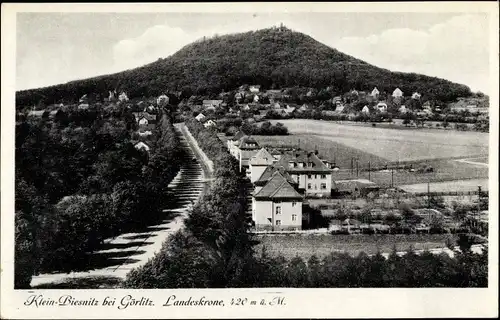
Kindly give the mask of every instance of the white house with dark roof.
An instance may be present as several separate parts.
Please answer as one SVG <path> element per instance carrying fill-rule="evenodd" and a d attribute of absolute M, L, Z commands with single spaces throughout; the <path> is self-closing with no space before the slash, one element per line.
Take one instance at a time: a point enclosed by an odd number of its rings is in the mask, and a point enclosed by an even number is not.
<path fill-rule="evenodd" d="M 393 91 L 392 96 L 394 98 L 399 98 L 403 97 L 403 92 L 398 88 L 397 88 Z"/>
<path fill-rule="evenodd" d="M 244 132 L 240 131 L 237 131 L 235 135 L 227 140 L 227 147 L 231 155 L 237 159 L 238 159 L 239 156 L 237 152 L 238 152 L 237 146 L 239 145 L 240 139 L 244 136 L 245 136 Z"/>
<path fill-rule="evenodd" d="M 421 98 L 421 94 L 417 93 L 419 92 L 414 92 L 411 97 L 412 99 L 416 99 L 417 100 Z"/>
<path fill-rule="evenodd" d="M 366 105 L 365 105 L 362 110 L 361 112 L 365 114 L 369 114 L 370 112 L 370 110 L 368 106 Z"/>
<path fill-rule="evenodd" d="M 276 160 L 265 148 L 261 148 L 250 160 L 249 163 L 250 179 L 252 183 L 258 180 L 267 167 L 273 164 Z"/>
<path fill-rule="evenodd" d="M 332 180 L 332 171 L 314 152 L 296 151 L 293 152 L 283 154 L 274 165 L 275 167 L 282 166 L 286 171 L 298 185 L 298 190 L 304 190 L 305 195 L 320 196 L 331 196 Z"/>
<path fill-rule="evenodd" d="M 206 118 L 206 116 L 201 113 L 199 114 L 194 118 L 198 121 L 201 122 L 203 122 Z"/>
<path fill-rule="evenodd" d="M 253 137 L 249 136 L 244 136 L 240 139 L 238 144 L 234 146 L 235 152 L 239 161 L 239 165 L 240 171 L 246 170 L 249 166 L 249 160 L 257 153 L 260 148 L 257 142 Z"/>
<path fill-rule="evenodd" d="M 387 112 L 388 107 L 386 103 L 384 102 L 379 102 L 376 107 L 380 112 Z"/>
<path fill-rule="evenodd" d="M 255 224 L 256 230 L 268 230 L 272 231 L 289 230 L 301 230 L 302 226 L 302 209 L 303 197 L 294 187 L 290 180 L 285 177 L 286 173 L 276 170 L 268 180 L 262 182 L 265 184 L 254 191 L 252 199 L 252 218 Z"/>
<path fill-rule="evenodd" d="M 140 141 L 138 142 L 133 146 L 138 150 L 146 150 L 144 151 L 149 152 L 151 148 L 149 145 L 144 142 Z"/>
<path fill-rule="evenodd" d="M 256 93 L 260 92 L 260 87 L 262 86 L 258 85 L 252 85 L 249 87 L 249 91 L 252 93 Z"/>
<path fill-rule="evenodd" d="M 379 98 L 378 97 L 380 93 L 378 89 L 376 88 L 378 87 L 374 87 L 374 89 L 372 91 L 370 95 L 375 98 Z"/>

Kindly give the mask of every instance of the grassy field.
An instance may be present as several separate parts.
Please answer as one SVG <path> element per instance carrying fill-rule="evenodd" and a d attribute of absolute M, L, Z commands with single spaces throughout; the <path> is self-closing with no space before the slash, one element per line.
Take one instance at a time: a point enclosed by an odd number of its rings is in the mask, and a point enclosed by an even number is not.
<path fill-rule="evenodd" d="M 457 161 L 450 159 L 440 159 L 419 161 L 413 162 L 416 167 L 423 165 L 428 165 L 434 168 L 434 172 L 428 173 L 419 173 L 400 170 L 401 171 L 394 171 L 394 175 L 389 171 L 385 172 L 381 171 L 373 171 L 369 173 L 364 170 L 368 168 L 368 162 L 370 162 L 371 168 L 383 166 L 392 162 L 385 159 L 357 149 L 321 137 L 302 134 L 282 136 L 254 136 L 260 145 L 264 147 L 293 146 L 299 146 L 303 149 L 312 151 L 317 148 L 321 157 L 335 163 L 339 166 L 341 170 L 334 173 L 333 180 L 353 179 L 357 178 L 368 179 L 382 186 L 390 186 L 392 182 L 396 186 L 401 185 L 469 179 L 483 179 L 488 178 L 488 167 L 475 165 L 470 163 Z M 358 158 L 358 171 L 356 171 L 356 164 L 354 161 L 354 170 L 350 171 L 352 158 Z M 485 161 L 480 158 L 475 157 L 473 161 Z"/>
<path fill-rule="evenodd" d="M 384 165 L 389 162 L 381 157 L 347 146 L 343 144 L 320 137 L 308 135 L 298 134 L 299 135 L 279 136 L 253 136 L 262 147 L 299 147 L 304 150 L 313 151 L 317 149 L 321 158 L 334 162 L 341 168 L 350 168 L 352 158 L 358 158 L 360 168 L 363 165 L 367 166 L 369 161 L 374 166 L 379 166 Z"/>
<path fill-rule="evenodd" d="M 341 124 L 334 122 L 318 120 L 291 119 L 289 120 L 280 120 L 289 130 L 293 134 L 303 134 L 319 136 L 378 157 L 390 161 L 407 161 L 469 157 L 488 154 L 488 134 L 477 132 L 464 132 L 448 130 L 402 130 Z"/>
<path fill-rule="evenodd" d="M 256 237 L 260 242 L 256 249 L 256 253 L 260 254 L 264 245 L 267 253 L 274 256 L 282 255 L 289 259 L 297 256 L 307 259 L 314 254 L 319 257 L 324 257 L 334 251 L 341 252 L 346 252 L 352 255 L 356 255 L 362 252 L 369 254 L 375 254 L 379 251 L 383 253 L 392 251 L 395 245 L 397 251 L 405 251 L 412 246 L 415 250 L 439 248 L 444 247 L 447 239 L 456 240 L 455 236 L 443 234 L 431 235 L 308 235 L 295 234 L 291 235 L 260 235 Z"/>

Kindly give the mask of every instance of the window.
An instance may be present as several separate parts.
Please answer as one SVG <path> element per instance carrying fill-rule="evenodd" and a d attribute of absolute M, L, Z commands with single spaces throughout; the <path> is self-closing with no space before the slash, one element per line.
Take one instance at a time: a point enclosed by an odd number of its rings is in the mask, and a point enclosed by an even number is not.
<path fill-rule="evenodd" d="M 308 179 L 312 179 L 312 175 L 309 174 L 308 177 Z"/>
<path fill-rule="evenodd" d="M 303 163 L 300 162 L 298 165 L 299 165 L 299 168 L 303 168 Z"/>
<path fill-rule="evenodd" d="M 277 215 L 281 214 L 281 206 L 276 206 L 276 215 Z"/>
<path fill-rule="evenodd" d="M 281 225 L 281 220 L 276 220 L 276 225 Z"/>
<path fill-rule="evenodd" d="M 296 201 L 293 201 L 292 203 L 292 207 L 295 207 L 296 205 Z"/>
<path fill-rule="evenodd" d="M 289 164 L 289 168 L 294 168 L 295 167 L 295 163 L 292 161 L 290 161 Z"/>
<path fill-rule="evenodd" d="M 322 174 L 324 175 L 321 175 L 321 179 L 326 179 L 326 175 Z"/>
<path fill-rule="evenodd" d="M 293 214 L 292 217 L 292 221 L 296 221 L 297 219 L 297 215 Z"/>
<path fill-rule="evenodd" d="M 309 162 L 308 165 L 308 167 L 312 168 L 313 167 L 313 163 L 311 162 Z"/>
<path fill-rule="evenodd" d="M 309 190 L 313 188 L 312 187 L 311 183 L 308 183 L 307 187 Z"/>
<path fill-rule="evenodd" d="M 321 189 L 324 190 L 326 189 L 326 183 L 321 183 Z"/>

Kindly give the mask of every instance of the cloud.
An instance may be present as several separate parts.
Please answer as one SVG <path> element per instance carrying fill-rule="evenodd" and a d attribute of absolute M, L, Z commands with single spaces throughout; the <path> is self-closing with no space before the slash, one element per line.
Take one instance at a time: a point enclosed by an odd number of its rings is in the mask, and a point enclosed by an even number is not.
<path fill-rule="evenodd" d="M 489 63 L 488 20 L 486 15 L 460 15 L 452 18 L 442 23 L 435 25 L 424 31 L 405 28 L 385 30 L 379 34 L 371 35 L 367 37 L 344 37 L 334 44 L 339 50 L 378 66 L 397 71 L 422 73 L 428 75 L 441 77 L 470 86 L 472 90 L 488 91 L 489 73 Z"/>
<path fill-rule="evenodd" d="M 186 44 L 194 40 L 192 34 L 188 34 L 180 28 L 172 27 L 165 25 L 157 25 L 148 29 L 139 37 L 121 40 L 113 46 L 113 67 L 114 71 L 118 71 L 135 67 L 149 63 L 161 58 L 166 57 L 174 53 Z"/>

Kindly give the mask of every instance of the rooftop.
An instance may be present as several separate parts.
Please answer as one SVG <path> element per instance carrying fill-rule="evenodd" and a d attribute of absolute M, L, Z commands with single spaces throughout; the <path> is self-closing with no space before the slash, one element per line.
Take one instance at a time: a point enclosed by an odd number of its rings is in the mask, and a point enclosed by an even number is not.
<path fill-rule="evenodd" d="M 272 199 L 301 199 L 303 198 L 294 188 L 280 172 L 276 171 L 271 178 L 264 187 L 255 194 L 254 193 L 254 198 L 259 199 L 267 198 Z"/>

